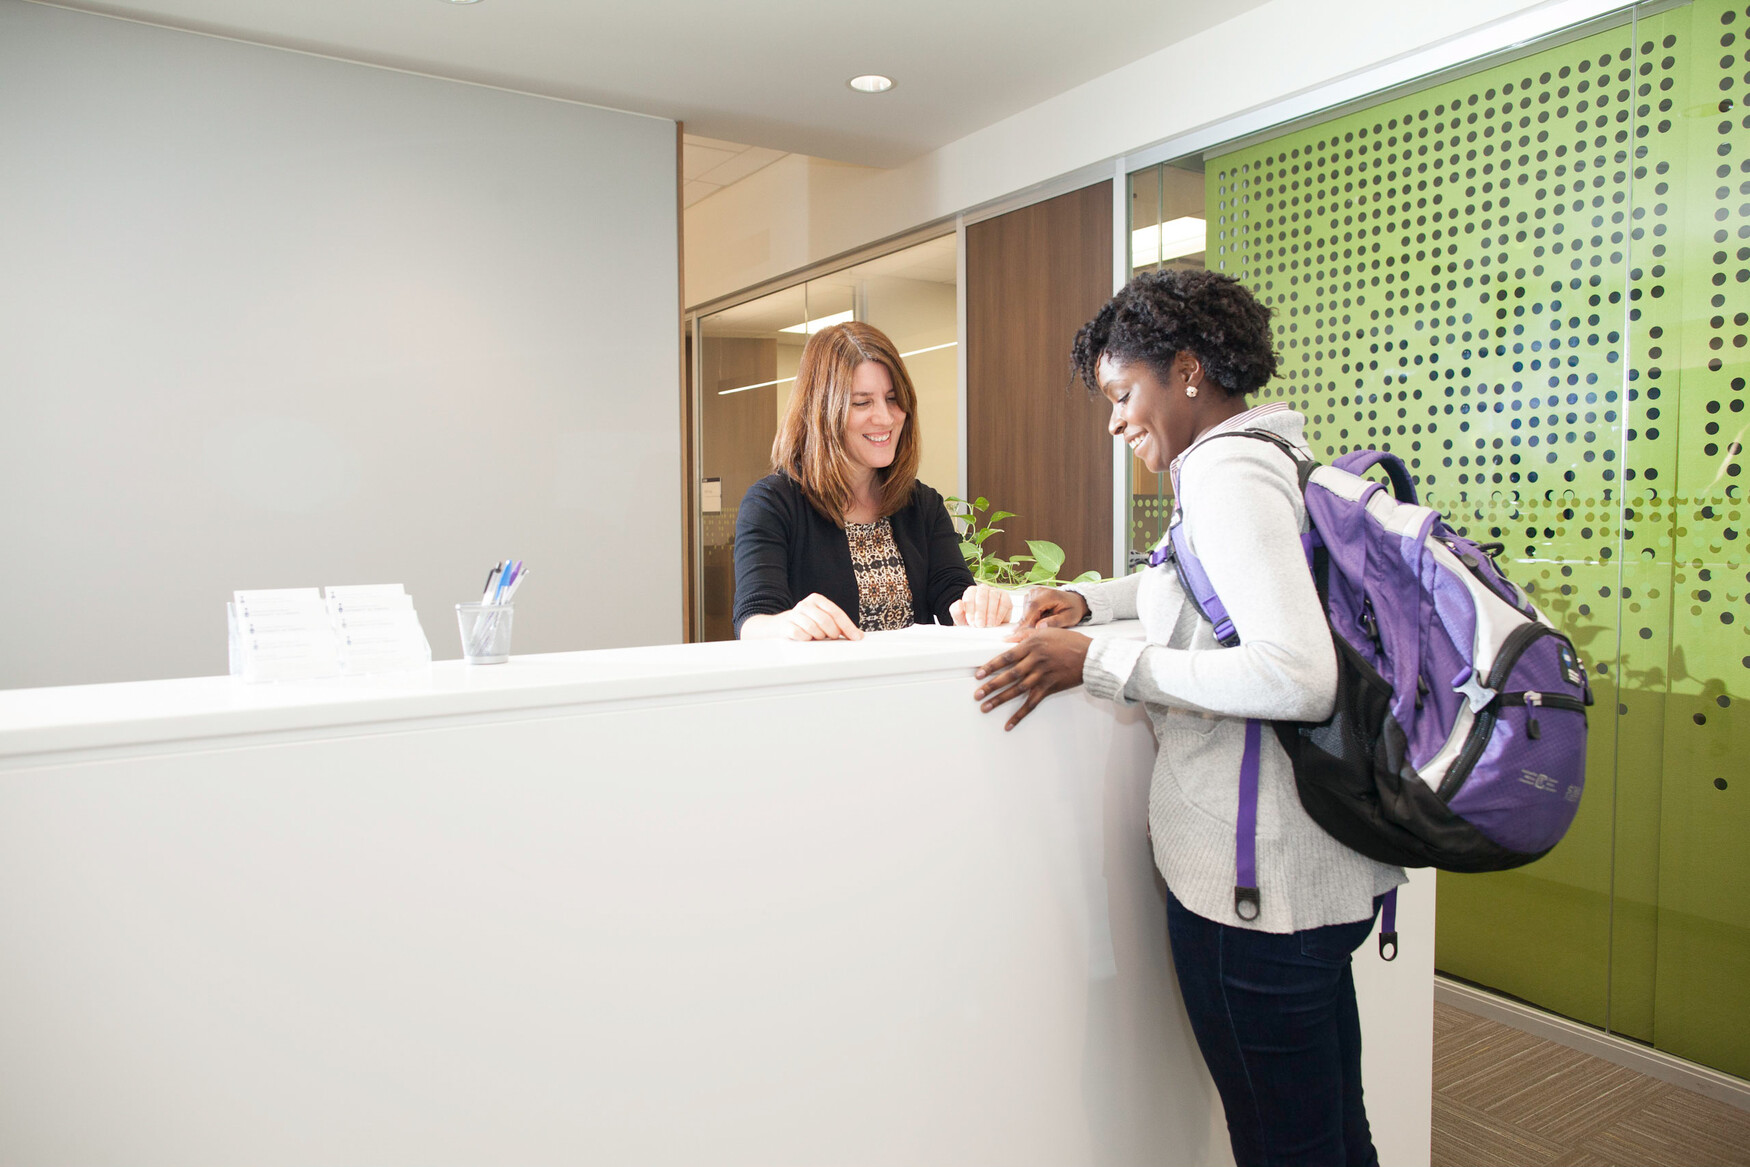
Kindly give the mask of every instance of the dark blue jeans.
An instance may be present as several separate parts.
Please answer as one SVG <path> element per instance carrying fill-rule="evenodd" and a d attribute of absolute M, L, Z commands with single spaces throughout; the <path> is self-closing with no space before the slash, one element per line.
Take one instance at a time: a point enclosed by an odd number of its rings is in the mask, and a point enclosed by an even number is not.
<path fill-rule="evenodd" d="M 1195 1036 L 1223 1101 L 1235 1161 L 1241 1167 L 1296 1165 L 1378 1167 L 1362 1097 L 1360 1028 L 1350 957 L 1371 933 L 1373 919 L 1276 935 L 1209 921 L 1187 910 L 1169 891 L 1168 926 L 1174 965 Z"/>

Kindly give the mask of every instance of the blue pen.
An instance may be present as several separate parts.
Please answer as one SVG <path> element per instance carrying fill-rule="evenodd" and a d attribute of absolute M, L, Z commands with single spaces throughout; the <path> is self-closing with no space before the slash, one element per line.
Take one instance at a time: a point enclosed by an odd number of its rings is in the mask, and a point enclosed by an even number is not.
<path fill-rule="evenodd" d="M 508 559 L 504 561 L 504 569 L 501 573 L 492 603 L 496 604 L 500 602 L 500 598 L 512 573 L 512 561 Z"/>

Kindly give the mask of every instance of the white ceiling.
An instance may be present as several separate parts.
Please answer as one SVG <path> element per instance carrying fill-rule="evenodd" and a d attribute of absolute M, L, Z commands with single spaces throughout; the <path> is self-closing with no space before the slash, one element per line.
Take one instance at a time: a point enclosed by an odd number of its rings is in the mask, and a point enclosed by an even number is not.
<path fill-rule="evenodd" d="M 782 152 L 799 152 L 869 165 L 894 166 L 1258 5 L 1262 0 L 894 0 L 855 4 L 786 0 L 722 3 L 715 0 L 487 0 L 467 5 L 438 0 L 63 0 L 62 6 L 677 119 L 697 134 Z M 885 95 L 857 94 L 844 84 L 850 76 L 886 72 L 898 85 Z M 1159 100 L 1173 101 L 1172 77 L 1163 75 Z"/>
<path fill-rule="evenodd" d="M 682 152 L 682 195 L 685 206 L 689 206 L 726 186 L 745 178 L 785 156 L 785 152 L 686 133 L 683 137 Z"/>

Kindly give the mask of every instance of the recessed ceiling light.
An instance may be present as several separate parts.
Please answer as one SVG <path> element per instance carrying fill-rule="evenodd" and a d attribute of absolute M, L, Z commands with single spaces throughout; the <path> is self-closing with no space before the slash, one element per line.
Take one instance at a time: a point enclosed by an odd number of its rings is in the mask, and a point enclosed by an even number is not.
<path fill-rule="evenodd" d="M 447 2 L 454 4 L 471 4 L 478 3 L 480 0 L 447 0 Z"/>
<path fill-rule="evenodd" d="M 847 85 L 855 91 L 866 93 L 881 93 L 892 89 L 895 83 L 892 79 L 886 76 L 875 74 L 855 76 L 848 80 Z"/>

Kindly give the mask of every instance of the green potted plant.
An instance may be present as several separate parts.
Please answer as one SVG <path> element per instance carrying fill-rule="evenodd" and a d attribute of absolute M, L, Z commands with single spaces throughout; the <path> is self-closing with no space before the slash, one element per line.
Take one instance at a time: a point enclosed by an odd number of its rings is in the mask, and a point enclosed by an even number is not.
<path fill-rule="evenodd" d="M 951 495 L 945 502 L 961 536 L 960 548 L 976 582 L 1007 589 L 1018 589 L 1031 586 L 1060 587 L 1067 583 L 1093 582 L 1101 578 L 1098 572 L 1089 570 L 1068 581 L 1057 577 L 1065 558 L 1063 548 L 1048 540 L 1026 540 L 1030 553 L 1006 558 L 985 552 L 984 542 L 1004 529 L 993 524 L 1018 516 L 1014 513 L 1000 510 L 991 511 L 989 501 L 982 496 L 970 502 Z"/>

